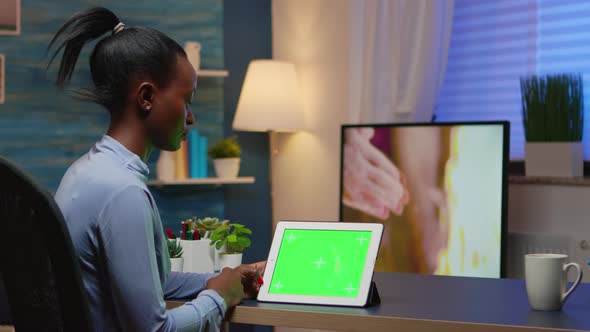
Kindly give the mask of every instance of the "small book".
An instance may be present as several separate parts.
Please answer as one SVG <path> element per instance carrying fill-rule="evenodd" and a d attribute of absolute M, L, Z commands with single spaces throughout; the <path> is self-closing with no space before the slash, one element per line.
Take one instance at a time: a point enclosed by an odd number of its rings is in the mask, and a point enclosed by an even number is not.
<path fill-rule="evenodd" d="M 175 152 L 176 170 L 176 179 L 180 180 L 184 180 L 188 178 L 188 161 L 187 140 L 181 141 L 181 146 L 179 150 Z"/>
<path fill-rule="evenodd" d="M 205 178 L 209 177 L 208 176 L 208 167 L 207 160 L 208 162 L 207 153 L 207 149 L 208 141 L 207 137 L 201 136 L 199 136 L 199 141 L 198 139 L 199 145 L 199 171 L 200 177 Z"/>
<path fill-rule="evenodd" d="M 190 178 L 200 178 L 200 153 L 199 149 L 200 145 L 199 140 L 198 130 L 194 129 L 189 132 L 187 137 L 189 149 L 189 172 Z"/>

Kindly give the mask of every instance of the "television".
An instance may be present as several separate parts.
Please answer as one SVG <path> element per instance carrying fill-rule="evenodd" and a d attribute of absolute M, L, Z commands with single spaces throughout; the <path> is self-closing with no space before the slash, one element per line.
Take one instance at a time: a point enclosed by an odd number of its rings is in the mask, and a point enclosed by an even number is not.
<path fill-rule="evenodd" d="M 509 121 L 492 122 L 415 123 L 343 125 L 341 129 L 340 218 L 342 222 L 378 222 L 384 224 L 383 236 L 375 267 L 375 271 L 420 273 L 459 276 L 492 277 L 504 277 L 506 261 L 507 174 L 509 156 Z"/>

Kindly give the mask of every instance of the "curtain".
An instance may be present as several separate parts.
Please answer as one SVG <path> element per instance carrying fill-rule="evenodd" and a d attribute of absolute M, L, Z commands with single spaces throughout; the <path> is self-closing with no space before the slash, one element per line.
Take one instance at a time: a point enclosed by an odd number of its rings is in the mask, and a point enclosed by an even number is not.
<path fill-rule="evenodd" d="M 349 123 L 374 123 L 430 121 L 444 75 L 452 23 L 453 9 L 453 0 L 351 0 L 351 51 L 350 112 Z"/>

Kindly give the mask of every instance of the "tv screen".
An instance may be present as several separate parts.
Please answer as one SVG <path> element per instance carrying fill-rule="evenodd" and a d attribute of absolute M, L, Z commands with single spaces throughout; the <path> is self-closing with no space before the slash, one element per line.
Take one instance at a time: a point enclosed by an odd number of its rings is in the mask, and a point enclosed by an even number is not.
<path fill-rule="evenodd" d="M 340 220 L 352 222 L 379 222 L 385 225 L 375 271 L 422 273 L 459 276 L 504 277 L 507 189 L 507 172 L 509 144 L 509 122 L 471 122 L 467 123 L 426 123 L 362 125 L 343 125 L 341 133 Z"/>

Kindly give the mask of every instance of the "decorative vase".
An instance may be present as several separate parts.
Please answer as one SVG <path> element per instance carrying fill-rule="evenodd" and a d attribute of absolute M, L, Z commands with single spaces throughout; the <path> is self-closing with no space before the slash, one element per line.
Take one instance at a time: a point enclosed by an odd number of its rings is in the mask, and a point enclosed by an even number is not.
<path fill-rule="evenodd" d="M 235 268 L 241 265 L 242 259 L 242 253 L 239 253 L 231 254 L 224 253 L 220 255 L 220 270 L 221 270 L 226 267 L 233 268 Z"/>
<path fill-rule="evenodd" d="M 170 258 L 171 271 L 178 272 L 183 272 L 183 257 L 178 257 L 180 258 Z"/>
<path fill-rule="evenodd" d="M 156 165 L 157 179 L 161 181 L 170 181 L 175 179 L 175 159 L 174 152 L 161 150 L 158 160 Z"/>
<path fill-rule="evenodd" d="M 200 57 L 201 45 L 199 42 L 193 41 L 187 41 L 184 45 L 184 49 L 187 55 L 187 57 L 189 61 L 192 65 L 196 72 L 197 71 L 198 71 L 200 67 Z"/>
<path fill-rule="evenodd" d="M 579 177 L 583 176 L 583 147 L 582 142 L 527 142 L 525 146 L 525 172 L 526 176 L 572 177 Z"/>
<path fill-rule="evenodd" d="M 214 272 L 214 247 L 209 245 L 210 241 L 209 239 L 204 239 L 200 240 L 181 240 L 181 244 L 183 248 L 183 256 L 185 259 L 183 265 L 183 272 L 206 273 Z"/>
<path fill-rule="evenodd" d="M 238 176 L 240 164 L 240 158 L 221 158 L 219 159 L 213 159 L 214 167 L 217 177 L 222 178 L 235 178 Z"/>

